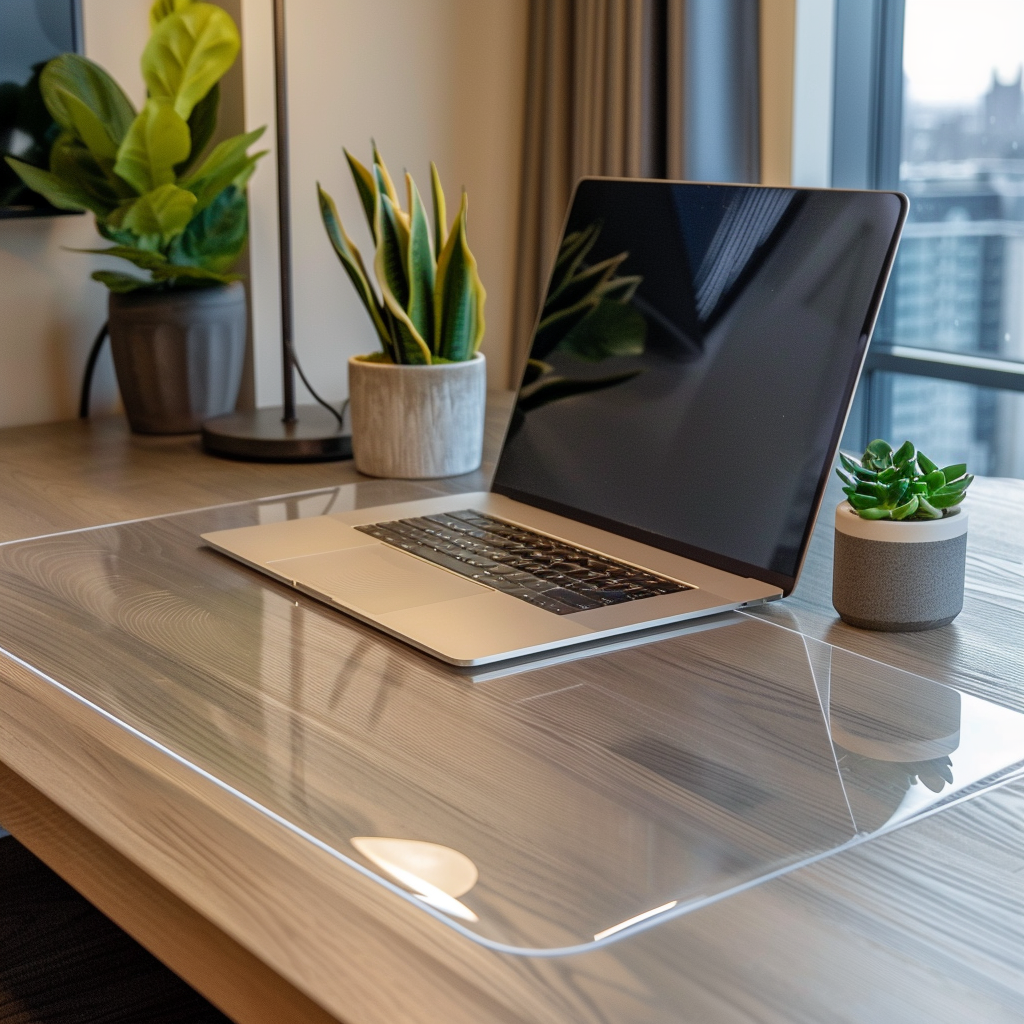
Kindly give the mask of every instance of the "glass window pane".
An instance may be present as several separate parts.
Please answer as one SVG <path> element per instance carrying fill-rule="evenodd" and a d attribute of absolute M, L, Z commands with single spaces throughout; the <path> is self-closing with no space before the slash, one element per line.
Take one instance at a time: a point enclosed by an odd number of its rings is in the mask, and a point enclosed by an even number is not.
<path fill-rule="evenodd" d="M 942 466 L 966 461 L 971 472 L 986 475 L 1024 477 L 1024 394 L 904 374 L 875 373 L 871 382 L 873 403 L 883 414 L 874 428 L 896 445 L 909 438 L 934 461 Z"/>
<path fill-rule="evenodd" d="M 911 198 L 911 208 L 889 294 L 892 340 L 898 344 L 1024 360 L 1024 92 L 1021 85 L 1024 62 L 1024 3 L 1019 0 L 906 0 L 904 43 L 903 129 L 900 186 Z"/>

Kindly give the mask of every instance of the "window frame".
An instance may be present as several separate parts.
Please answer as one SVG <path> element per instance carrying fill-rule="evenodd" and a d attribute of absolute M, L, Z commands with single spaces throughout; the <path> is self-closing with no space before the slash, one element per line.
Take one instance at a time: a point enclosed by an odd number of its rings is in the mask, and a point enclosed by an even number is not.
<path fill-rule="evenodd" d="M 906 0 L 835 0 L 832 186 L 846 188 L 898 189 L 903 109 L 903 36 Z M 886 434 L 886 379 L 879 374 L 896 373 L 937 379 L 1014 392 L 1024 392 L 1024 363 L 985 356 L 899 345 L 894 340 L 892 303 L 884 304 L 867 355 L 845 439 L 851 447 L 863 448 L 872 438 Z"/>

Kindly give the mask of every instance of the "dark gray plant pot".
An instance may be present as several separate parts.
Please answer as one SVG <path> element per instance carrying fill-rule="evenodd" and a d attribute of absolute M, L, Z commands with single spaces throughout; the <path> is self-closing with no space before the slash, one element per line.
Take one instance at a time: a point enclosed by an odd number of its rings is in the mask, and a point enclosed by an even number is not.
<path fill-rule="evenodd" d="M 885 631 L 920 631 L 947 625 L 961 612 L 963 602 L 968 518 L 966 512 L 934 521 L 902 522 L 863 520 L 844 501 L 836 510 L 833 579 L 833 605 L 844 621 L 857 627 Z"/>
<path fill-rule="evenodd" d="M 119 388 L 132 431 L 147 434 L 179 434 L 197 432 L 205 419 L 233 411 L 238 397 L 245 353 L 247 314 L 244 285 L 237 281 L 226 286 L 157 292 L 111 293 L 109 300 L 110 341 Z"/>

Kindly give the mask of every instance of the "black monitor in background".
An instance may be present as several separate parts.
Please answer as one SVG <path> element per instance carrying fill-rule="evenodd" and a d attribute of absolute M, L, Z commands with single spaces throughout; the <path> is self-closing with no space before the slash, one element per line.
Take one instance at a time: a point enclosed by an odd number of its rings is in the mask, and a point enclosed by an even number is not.
<path fill-rule="evenodd" d="M 596 179 L 584 179 L 577 187 L 492 489 L 507 496 L 782 588 L 787 593 L 793 588 L 854 392 L 906 213 L 907 199 L 896 193 Z"/>
<path fill-rule="evenodd" d="M 44 107 L 38 88 L 38 73 L 48 60 L 62 53 L 81 51 L 80 0 L 0 0 L 0 156 L 11 155 L 42 168 L 48 168 L 50 149 L 58 130 Z M 46 200 L 23 185 L 18 177 L 4 161 L 0 160 L 0 218 L 28 216 L 50 216 L 66 212 L 54 209 Z"/>

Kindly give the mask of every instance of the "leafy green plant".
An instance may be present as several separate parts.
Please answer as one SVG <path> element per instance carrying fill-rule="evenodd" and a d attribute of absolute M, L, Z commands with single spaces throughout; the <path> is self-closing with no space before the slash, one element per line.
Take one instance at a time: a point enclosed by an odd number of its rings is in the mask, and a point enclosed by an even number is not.
<path fill-rule="evenodd" d="M 410 173 L 405 175 L 408 210 L 402 210 L 392 179 L 374 143 L 371 170 L 344 150 L 375 246 L 373 267 L 377 290 L 372 285 L 359 250 L 344 229 L 333 199 L 317 184 L 321 215 L 330 241 L 369 314 L 382 345 L 381 360 L 409 365 L 467 361 L 478 351 L 485 331 L 484 308 L 486 294 L 467 240 L 467 194 L 463 192 L 459 211 L 449 231 L 443 190 L 435 164 L 431 163 L 431 186 L 434 224 L 431 230 L 421 197 Z"/>
<path fill-rule="evenodd" d="M 859 462 L 841 453 L 837 472 L 844 484 L 843 489 L 852 508 L 864 519 L 905 521 L 937 519 L 957 514 L 967 488 L 975 477 L 966 473 L 966 464 L 956 464 L 940 469 L 908 440 L 896 451 L 885 441 L 878 439 L 869 444 Z"/>
<path fill-rule="evenodd" d="M 233 64 L 241 44 L 232 18 L 220 7 L 195 0 L 156 0 L 150 12 L 151 34 L 140 61 L 148 99 L 138 113 L 120 87 L 100 66 L 74 53 L 51 59 L 39 78 L 45 106 L 60 129 L 50 154 L 48 171 L 11 157 L 6 160 L 25 184 L 61 209 L 93 211 L 100 235 L 116 244 L 112 248 L 85 250 L 124 258 L 150 276 L 97 270 L 92 276 L 115 292 L 222 284 L 238 278 L 230 273 L 249 232 L 245 188 L 261 154 L 249 155 L 247 150 L 262 135 L 264 128 L 222 141 L 199 163 L 216 129 L 220 80 Z"/>

